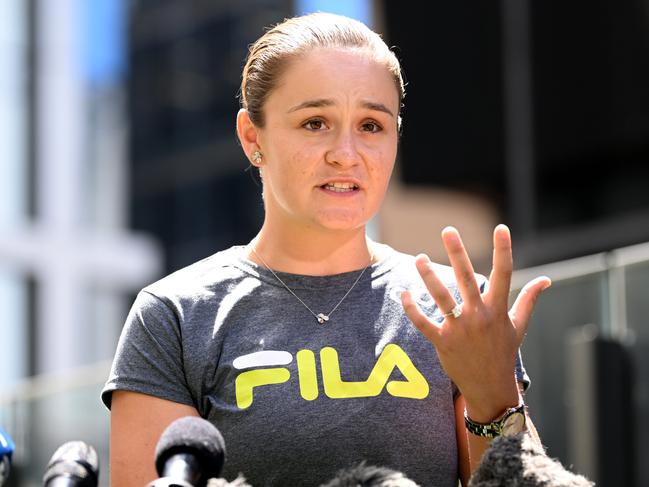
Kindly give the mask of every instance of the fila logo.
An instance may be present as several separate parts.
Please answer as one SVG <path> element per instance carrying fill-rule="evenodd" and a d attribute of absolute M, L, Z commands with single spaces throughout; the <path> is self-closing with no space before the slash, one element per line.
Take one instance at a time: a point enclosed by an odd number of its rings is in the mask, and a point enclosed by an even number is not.
<path fill-rule="evenodd" d="M 334 399 L 369 397 L 378 396 L 385 388 L 391 396 L 418 399 L 424 399 L 429 394 L 429 385 L 402 348 L 395 344 L 389 344 L 383 349 L 366 381 L 342 381 L 338 353 L 333 347 L 326 347 L 320 350 L 320 362 L 324 393 L 328 397 Z M 253 402 L 254 388 L 288 382 L 292 376 L 285 366 L 242 371 L 235 380 L 237 406 L 241 409 L 247 409 Z M 297 352 L 296 356 L 300 394 L 302 398 L 308 401 L 315 400 L 319 394 L 315 354 L 312 350 L 304 349 Z M 252 367 L 286 365 L 292 362 L 293 356 L 287 351 L 261 351 L 239 357 L 232 362 L 236 369 L 246 369 Z M 388 380 L 395 368 L 399 369 L 405 380 Z"/>

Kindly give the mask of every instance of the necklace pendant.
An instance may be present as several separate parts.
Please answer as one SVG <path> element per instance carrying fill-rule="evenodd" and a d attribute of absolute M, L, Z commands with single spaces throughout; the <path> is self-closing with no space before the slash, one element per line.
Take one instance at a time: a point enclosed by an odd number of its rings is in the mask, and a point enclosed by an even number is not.
<path fill-rule="evenodd" d="M 323 324 L 328 321 L 329 321 L 329 316 L 322 313 L 319 313 L 316 317 L 317 320 L 319 324 Z"/>

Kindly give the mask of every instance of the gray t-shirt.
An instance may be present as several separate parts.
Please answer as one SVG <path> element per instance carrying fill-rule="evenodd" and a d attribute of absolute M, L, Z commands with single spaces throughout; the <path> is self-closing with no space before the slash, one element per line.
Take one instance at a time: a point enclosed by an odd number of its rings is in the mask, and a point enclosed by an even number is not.
<path fill-rule="evenodd" d="M 408 288 L 432 317 L 441 315 L 416 270 L 413 257 L 395 251 L 386 246 L 387 257 L 370 267 L 324 326 L 264 268 L 245 259 L 243 246 L 230 248 L 176 272 L 143 289 L 132 306 L 120 339 L 111 373 L 101 397 L 109 409 L 113 390 L 135 391 L 193 406 L 224 435 L 227 452 L 223 476 L 232 481 L 240 471 L 253 486 L 317 486 L 333 478 L 338 470 L 363 462 L 400 471 L 422 486 L 457 486 L 458 467 L 453 400 L 458 391 L 441 367 L 434 347 L 407 319 L 398 296 Z M 350 287 L 360 271 L 329 276 L 277 275 L 316 313 L 330 311 Z M 439 273 L 459 300 L 452 269 L 439 265 Z M 519 361 L 516 372 L 520 381 L 529 382 Z"/>

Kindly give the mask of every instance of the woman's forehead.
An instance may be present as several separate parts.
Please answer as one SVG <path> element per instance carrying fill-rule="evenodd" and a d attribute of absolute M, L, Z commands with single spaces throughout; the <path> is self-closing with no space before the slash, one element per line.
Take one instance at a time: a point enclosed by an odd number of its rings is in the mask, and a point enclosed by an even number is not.
<path fill-rule="evenodd" d="M 359 50 L 330 48 L 319 48 L 307 52 L 297 57 L 287 64 L 275 88 L 270 94 L 268 102 L 277 101 L 288 110 L 295 111 L 296 107 L 335 106 L 342 103 L 351 103 L 360 107 L 369 108 L 374 104 L 386 107 L 388 111 L 395 115 L 398 111 L 399 95 L 395 83 L 394 78 L 385 64 L 377 60 L 367 53 Z"/>

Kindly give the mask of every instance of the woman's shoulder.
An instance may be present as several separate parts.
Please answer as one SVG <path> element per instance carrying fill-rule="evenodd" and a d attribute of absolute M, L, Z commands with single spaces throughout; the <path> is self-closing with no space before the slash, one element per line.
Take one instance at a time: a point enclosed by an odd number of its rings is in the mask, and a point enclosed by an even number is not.
<path fill-rule="evenodd" d="M 247 269 L 243 257 L 245 246 L 234 246 L 218 252 L 171 273 L 148 285 L 142 290 L 158 297 L 197 297 L 204 293 L 213 294 L 219 288 L 248 277 L 254 272 L 252 268 Z"/>

